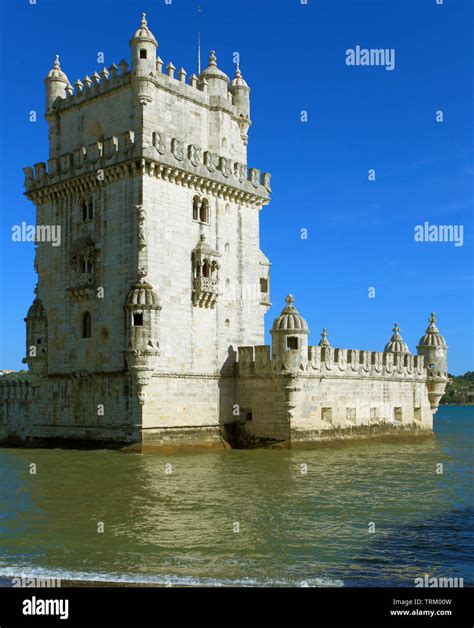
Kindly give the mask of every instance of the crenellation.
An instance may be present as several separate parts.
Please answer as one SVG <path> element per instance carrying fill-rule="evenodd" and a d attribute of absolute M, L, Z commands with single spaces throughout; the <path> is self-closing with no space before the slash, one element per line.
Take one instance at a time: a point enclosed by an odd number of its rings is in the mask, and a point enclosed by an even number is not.
<path fill-rule="evenodd" d="M 184 142 L 177 138 L 170 138 L 168 148 L 162 140 L 162 135 L 156 132 L 146 138 L 141 151 L 135 140 L 135 131 L 129 130 L 117 137 L 105 138 L 103 142 L 94 142 L 86 146 L 81 146 L 73 151 L 72 155 L 67 153 L 48 160 L 48 169 L 44 162 L 34 165 L 34 177 L 31 168 L 25 168 L 25 189 L 29 192 L 73 176 L 81 176 L 102 166 L 107 167 L 114 162 L 137 158 L 140 152 L 147 158 L 153 160 L 153 166 L 147 161 L 147 172 L 153 171 L 155 176 L 163 172 L 181 181 L 187 171 L 206 179 L 211 178 L 228 186 L 240 188 L 258 195 L 265 203 L 268 196 L 267 188 L 270 175 L 253 168 L 247 169 L 245 165 L 202 149 L 192 144 L 188 144 L 186 152 Z M 156 167 L 159 163 L 172 165 L 174 160 L 179 163 L 179 169 L 161 170 Z M 247 179 L 243 179 L 243 173 L 247 173 Z"/>

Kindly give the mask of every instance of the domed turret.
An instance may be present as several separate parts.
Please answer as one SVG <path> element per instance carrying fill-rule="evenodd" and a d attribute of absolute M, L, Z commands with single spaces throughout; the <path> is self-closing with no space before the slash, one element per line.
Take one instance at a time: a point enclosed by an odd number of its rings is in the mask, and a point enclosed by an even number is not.
<path fill-rule="evenodd" d="M 250 117 L 250 88 L 242 76 L 238 63 L 236 65 L 235 77 L 231 83 L 229 89 L 233 96 L 233 103 L 236 107 L 239 113 L 241 113 L 248 118 Z"/>
<path fill-rule="evenodd" d="M 156 367 L 157 359 L 160 354 L 159 341 L 159 312 L 161 308 L 158 297 L 151 284 L 141 278 L 131 288 L 126 298 L 124 307 L 126 314 L 126 350 L 125 354 L 128 367 L 134 379 L 137 392 L 141 395 L 142 387 L 148 383 L 151 376 Z"/>
<path fill-rule="evenodd" d="M 409 354 L 410 352 L 408 347 L 400 335 L 400 329 L 397 322 L 396 324 L 395 322 L 393 330 L 394 334 L 392 336 L 390 340 L 386 345 L 384 349 L 384 353 L 405 354 Z"/>
<path fill-rule="evenodd" d="M 126 306 L 133 309 L 135 308 L 160 309 L 160 306 L 158 297 L 151 285 L 143 280 L 136 283 L 128 293 L 126 301 Z"/>
<path fill-rule="evenodd" d="M 444 393 L 448 379 L 447 364 L 447 345 L 445 339 L 441 335 L 436 325 L 436 316 L 433 312 L 430 317 L 430 323 L 425 333 L 421 338 L 417 347 L 417 354 L 424 356 L 424 365 L 427 369 L 428 379 L 427 383 L 428 395 L 433 413 L 436 412 L 441 398 Z"/>
<path fill-rule="evenodd" d="M 237 110 L 238 122 L 241 136 L 245 146 L 248 142 L 248 130 L 251 124 L 250 117 L 250 88 L 242 76 L 238 63 L 236 66 L 235 77 L 230 86 L 229 90 L 232 94 L 233 98 L 233 103 Z"/>
<path fill-rule="evenodd" d="M 417 349 L 417 353 L 424 356 L 424 365 L 428 369 L 428 373 L 439 377 L 447 377 L 447 344 L 443 336 L 440 334 L 436 324 L 436 317 L 435 313 L 431 313 L 430 319 L 430 323 L 425 333 L 420 339 Z"/>
<path fill-rule="evenodd" d="M 66 98 L 66 89 L 70 83 L 68 78 L 65 73 L 61 69 L 59 59 L 59 55 L 56 55 L 56 58 L 53 67 L 48 74 L 45 80 L 46 92 L 46 110 L 49 111 L 52 107 L 57 98 Z"/>
<path fill-rule="evenodd" d="M 28 310 L 27 317 L 24 319 L 26 323 L 26 357 L 24 360 L 28 365 L 31 374 L 44 375 L 47 369 L 47 351 L 48 345 L 47 318 L 45 310 L 40 299 L 36 297 L 33 303 Z"/>
<path fill-rule="evenodd" d="M 307 322 L 298 312 L 294 306 L 294 298 L 290 293 L 286 298 L 286 305 L 279 316 L 274 321 L 271 332 L 272 338 L 272 359 L 274 360 L 277 370 L 305 370 L 308 360 L 308 336 L 309 332 Z"/>
<path fill-rule="evenodd" d="M 206 79 L 208 86 L 208 93 L 211 95 L 219 95 L 227 99 L 228 86 L 230 81 L 228 76 L 221 70 L 217 66 L 217 59 L 214 51 L 210 51 L 209 64 L 207 68 L 200 73 L 199 80 L 201 82 Z"/>
<path fill-rule="evenodd" d="M 158 47 L 158 43 L 153 34 L 148 27 L 145 13 L 143 13 L 141 23 L 130 42 L 132 53 L 132 70 L 136 75 L 145 76 L 155 75 L 156 71 L 156 52 Z"/>

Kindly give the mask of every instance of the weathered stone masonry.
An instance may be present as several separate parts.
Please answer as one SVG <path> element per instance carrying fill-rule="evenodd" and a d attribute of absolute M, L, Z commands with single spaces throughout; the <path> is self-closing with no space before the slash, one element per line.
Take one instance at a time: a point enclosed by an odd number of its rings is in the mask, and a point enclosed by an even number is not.
<path fill-rule="evenodd" d="M 233 81 L 218 67 L 215 53 L 211 51 L 208 67 L 196 77 L 157 57 L 158 44 L 144 17 L 131 42 L 131 69 L 125 61 L 71 84 L 57 60 L 45 80 L 50 152 L 48 162 L 24 169 L 26 194 L 37 208 L 37 225 L 58 225 L 61 229 L 61 246 L 37 242 L 35 263 L 38 279 L 34 302 L 26 316 L 28 373 L 0 377 L 0 444 L 35 445 L 127 446 L 139 450 L 271 445 L 298 446 L 323 439 L 431 431 L 432 420 L 447 381 L 446 344 L 437 329 L 434 316 L 413 357 L 396 328 L 383 353 L 331 348 L 325 330 L 319 346 L 308 346 L 308 325 L 295 309 L 292 296 L 272 327 L 272 348 L 264 345 L 264 317 L 270 305 L 270 263 L 259 247 L 259 211 L 269 203 L 270 175 L 247 165 L 248 132 L 250 127 L 250 90 L 237 65 Z"/>

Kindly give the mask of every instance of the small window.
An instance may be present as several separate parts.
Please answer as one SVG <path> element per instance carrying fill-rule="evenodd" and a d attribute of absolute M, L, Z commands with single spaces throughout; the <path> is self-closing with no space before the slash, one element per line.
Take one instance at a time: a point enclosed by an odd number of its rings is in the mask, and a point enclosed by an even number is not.
<path fill-rule="evenodd" d="M 198 221 L 199 219 L 199 215 L 200 199 L 197 195 L 193 199 L 193 220 Z"/>
<path fill-rule="evenodd" d="M 134 313 L 133 316 L 133 326 L 143 326 L 143 313 L 139 312 L 141 313 Z"/>
<path fill-rule="evenodd" d="M 147 53 L 146 49 L 141 49 L 140 52 L 140 59 L 147 59 Z"/>
<path fill-rule="evenodd" d="M 268 291 L 268 280 L 265 278 L 260 278 L 260 289 L 261 293 L 267 293 Z"/>
<path fill-rule="evenodd" d="M 193 197 L 193 220 L 203 223 L 209 224 L 210 220 L 210 209 L 209 200 L 206 198 L 202 199 L 197 195 Z"/>
<path fill-rule="evenodd" d="M 356 408 L 352 407 L 347 407 L 346 410 L 346 419 L 349 420 L 356 420 Z"/>
<path fill-rule="evenodd" d="M 251 421 L 253 420 L 253 416 L 252 412 L 246 412 L 246 421 Z"/>
<path fill-rule="evenodd" d="M 415 421 L 421 421 L 422 419 L 422 408 L 420 407 L 415 407 L 414 410 L 414 417 Z"/>
<path fill-rule="evenodd" d="M 81 204 L 82 220 L 83 222 L 94 219 L 93 218 L 93 205 L 92 200 L 83 200 Z"/>
<path fill-rule="evenodd" d="M 203 264 L 202 275 L 203 277 L 208 278 L 210 277 L 210 268 L 209 261 L 206 259 Z"/>
<path fill-rule="evenodd" d="M 204 223 L 208 223 L 209 221 L 209 202 L 206 198 L 202 200 L 200 210 L 200 221 Z"/>
<path fill-rule="evenodd" d="M 230 245 L 231 244 L 227 243 L 225 245 L 225 252 L 228 253 L 230 252 Z"/>
<path fill-rule="evenodd" d="M 322 420 L 328 422 L 328 423 L 332 423 L 332 408 L 327 407 L 323 407 L 321 412 L 321 416 Z"/>
<path fill-rule="evenodd" d="M 82 272 L 87 273 L 92 273 L 93 271 L 93 263 L 91 260 L 83 259 L 82 262 Z"/>
<path fill-rule="evenodd" d="M 395 407 L 394 410 L 394 419 L 397 421 L 401 422 L 402 420 L 402 408 L 400 407 Z"/>
<path fill-rule="evenodd" d="M 374 420 L 378 419 L 379 417 L 379 408 L 375 407 L 371 407 L 370 410 L 370 418 Z"/>
<path fill-rule="evenodd" d="M 296 337 L 288 337 L 287 340 L 287 349 L 290 350 L 297 350 L 298 348 L 298 338 Z"/>
<path fill-rule="evenodd" d="M 89 312 L 85 312 L 83 315 L 82 320 L 82 337 L 85 338 L 91 338 L 91 316 Z"/>
<path fill-rule="evenodd" d="M 42 339 L 40 338 L 38 338 L 37 341 L 36 345 L 37 344 L 41 344 L 42 343 Z"/>
<path fill-rule="evenodd" d="M 228 328 L 230 325 L 230 321 L 231 320 L 227 319 L 225 321 L 225 326 Z"/>

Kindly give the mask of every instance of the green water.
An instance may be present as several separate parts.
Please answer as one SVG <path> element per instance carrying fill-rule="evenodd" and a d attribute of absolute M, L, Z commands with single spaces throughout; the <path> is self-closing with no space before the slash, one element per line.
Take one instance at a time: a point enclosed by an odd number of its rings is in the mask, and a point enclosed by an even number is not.
<path fill-rule="evenodd" d="M 0 579 L 6 584 L 12 575 L 32 575 L 80 579 L 115 580 L 177 584 L 213 584 L 317 586 L 321 585 L 358 586 L 377 585 L 412 586 L 414 578 L 424 574 L 465 578 L 465 584 L 473 583 L 472 562 L 473 534 L 467 529 L 473 513 L 469 468 L 472 462 L 473 408 L 443 407 L 436 416 L 437 439 L 409 444 L 386 444 L 367 442 L 314 450 L 274 451 L 260 450 L 178 455 L 140 455 L 106 451 L 79 451 L 0 449 Z M 36 476 L 29 473 L 29 464 L 37 464 Z M 369 533 L 369 523 L 375 523 L 375 533 Z M 103 522 L 104 532 L 98 533 L 98 523 Z M 441 462 L 443 474 L 435 472 Z"/>

